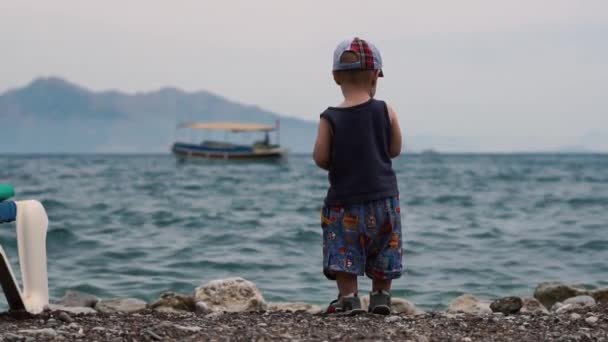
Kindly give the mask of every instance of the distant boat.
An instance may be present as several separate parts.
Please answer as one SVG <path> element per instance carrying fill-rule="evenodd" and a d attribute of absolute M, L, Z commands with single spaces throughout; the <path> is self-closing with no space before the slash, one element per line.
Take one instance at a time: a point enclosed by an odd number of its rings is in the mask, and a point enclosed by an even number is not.
<path fill-rule="evenodd" d="M 439 153 L 439 152 L 433 149 L 424 149 L 426 150 L 422 150 L 421 153 L 423 155 L 438 155 Z"/>
<path fill-rule="evenodd" d="M 244 123 L 218 122 L 210 122 L 206 123 L 200 122 L 182 124 L 177 128 L 188 129 L 194 129 L 218 131 L 223 131 L 235 133 L 252 132 L 264 132 L 264 140 L 257 141 L 250 145 L 237 144 L 226 141 L 210 141 L 206 140 L 199 144 L 182 142 L 175 142 L 172 146 L 172 152 L 179 158 L 192 158 L 234 160 L 280 159 L 286 156 L 287 150 L 281 147 L 279 143 L 271 145 L 269 136 L 270 132 L 275 131 L 278 143 L 280 137 L 279 128 L 279 121 L 275 126 Z"/>

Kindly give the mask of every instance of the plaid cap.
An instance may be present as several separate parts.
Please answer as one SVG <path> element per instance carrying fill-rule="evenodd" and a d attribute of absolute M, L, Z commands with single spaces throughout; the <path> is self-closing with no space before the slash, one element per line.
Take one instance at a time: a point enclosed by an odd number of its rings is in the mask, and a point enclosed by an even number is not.
<path fill-rule="evenodd" d="M 355 39 L 342 41 L 336 48 L 334 52 L 333 63 L 333 71 L 344 70 L 380 70 L 379 76 L 383 78 L 382 63 L 382 59 L 379 50 L 371 43 L 357 37 L 353 38 Z M 356 53 L 359 57 L 359 61 L 352 63 L 341 63 L 340 60 L 343 54 L 348 51 Z"/>

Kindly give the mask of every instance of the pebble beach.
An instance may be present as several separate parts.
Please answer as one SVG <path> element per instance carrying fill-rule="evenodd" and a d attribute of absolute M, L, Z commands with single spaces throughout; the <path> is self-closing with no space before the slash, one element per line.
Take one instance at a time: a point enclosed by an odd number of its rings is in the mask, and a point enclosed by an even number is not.
<path fill-rule="evenodd" d="M 538 286 L 531 297 L 510 297 L 483 299 L 467 294 L 454 298 L 446 311 L 424 311 L 405 298 L 393 298 L 393 314 L 385 316 L 366 313 L 356 316 L 326 315 L 318 305 L 303 303 L 267 303 L 255 284 L 239 277 L 215 280 L 195 288 L 191 295 L 168 292 L 150 304 L 135 298 L 117 298 L 101 299 L 89 294 L 69 290 L 64 297 L 47 307 L 42 313 L 34 315 L 23 312 L 5 312 L 0 314 L 0 341 L 243 341 L 328 341 L 332 340 L 397 341 L 608 341 L 608 289 L 587 290 L 559 283 L 543 283 Z"/>
<path fill-rule="evenodd" d="M 353 317 L 340 317 L 300 312 L 229 313 L 217 315 L 199 316 L 193 313 L 165 313 L 148 310 L 131 314 L 69 315 L 70 319 L 63 321 L 58 313 L 48 312 L 23 319 L 14 318 L 5 313 L 0 318 L 0 333 L 4 341 L 177 341 L 278 341 L 380 340 L 387 341 L 591 341 L 608 341 L 608 306 L 604 305 L 571 313 L 551 315 L 485 315 L 429 313 L 413 317 L 400 314 L 386 317 L 372 314 L 366 314 Z"/>

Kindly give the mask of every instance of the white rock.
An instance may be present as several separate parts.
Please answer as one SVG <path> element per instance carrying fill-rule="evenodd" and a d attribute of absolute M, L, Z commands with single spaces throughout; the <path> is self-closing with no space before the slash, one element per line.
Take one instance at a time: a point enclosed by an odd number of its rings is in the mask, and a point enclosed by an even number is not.
<path fill-rule="evenodd" d="M 95 309 L 100 312 L 105 313 L 114 313 L 116 312 L 131 313 L 143 310 L 146 308 L 147 304 L 143 301 L 138 299 L 132 298 L 116 298 L 112 299 L 107 299 L 101 300 L 96 304 Z"/>
<path fill-rule="evenodd" d="M 556 314 L 566 313 L 573 310 L 582 307 L 576 304 L 564 304 L 556 309 L 555 312 Z"/>
<path fill-rule="evenodd" d="M 186 311 L 176 309 L 171 307 L 164 307 L 160 306 L 162 307 L 157 307 L 153 309 L 154 311 L 166 313 L 179 314 L 183 313 Z"/>
<path fill-rule="evenodd" d="M 69 329 L 73 329 L 75 330 L 80 328 L 80 325 L 76 323 L 73 322 L 71 323 L 67 326 Z"/>
<path fill-rule="evenodd" d="M 320 306 L 312 304 L 299 302 L 276 302 L 274 303 L 269 303 L 268 307 L 268 311 L 292 312 L 301 311 L 313 314 L 317 314 L 323 312 L 323 310 Z"/>
<path fill-rule="evenodd" d="M 389 316 L 384 319 L 385 322 L 390 323 L 396 322 L 401 320 L 401 317 L 397 316 Z"/>
<path fill-rule="evenodd" d="M 563 302 L 565 305 L 570 304 L 574 304 L 579 305 L 582 307 L 588 307 L 595 306 L 596 302 L 593 297 L 585 295 L 581 295 L 583 296 L 578 296 L 569 298 L 567 299 Z"/>
<path fill-rule="evenodd" d="M 58 300 L 57 304 L 65 306 L 86 307 L 94 308 L 99 299 L 98 297 L 91 294 L 73 290 L 68 290 L 61 299 Z"/>
<path fill-rule="evenodd" d="M 205 302 L 200 301 L 195 303 L 195 312 L 199 314 L 206 314 L 210 312 L 210 310 L 208 306 Z"/>
<path fill-rule="evenodd" d="M 88 307 L 71 306 L 67 306 L 56 304 L 50 304 L 46 307 L 52 311 L 63 311 L 74 314 L 94 314 L 98 312 L 95 309 Z"/>
<path fill-rule="evenodd" d="M 202 328 L 197 326 L 183 326 L 175 324 L 173 324 L 174 327 L 179 330 L 189 332 L 197 332 L 201 330 L 202 330 Z"/>
<path fill-rule="evenodd" d="M 213 312 L 206 315 L 205 314 L 205 318 L 210 319 L 218 318 L 219 317 L 223 315 L 223 312 L 219 311 L 215 312 Z"/>
<path fill-rule="evenodd" d="M 546 307 L 542 304 L 536 299 L 531 297 L 522 297 L 523 304 L 521 310 L 520 308 L 520 313 L 525 313 L 523 314 L 530 313 L 541 313 L 548 314 L 549 312 Z"/>
<path fill-rule="evenodd" d="M 211 311 L 242 312 L 255 311 L 266 311 L 268 306 L 261 293 L 255 284 L 240 277 L 209 281 L 206 285 L 197 287 L 194 292 L 194 298 L 195 302 L 205 302 Z"/>
<path fill-rule="evenodd" d="M 419 308 L 413 303 L 405 299 L 401 298 L 391 298 L 391 309 L 393 313 L 398 314 L 404 314 L 409 316 L 420 315 L 425 314 L 425 311 Z"/>
<path fill-rule="evenodd" d="M 452 313 L 462 312 L 475 315 L 492 314 L 492 310 L 490 308 L 490 302 L 480 300 L 473 296 L 474 295 L 466 294 L 453 299 L 448 308 L 447 312 Z"/>
<path fill-rule="evenodd" d="M 561 302 L 557 302 L 551 307 L 551 311 L 556 311 L 560 308 L 564 306 L 565 305 Z"/>
<path fill-rule="evenodd" d="M 576 313 L 572 313 L 570 316 L 571 319 L 574 320 L 579 320 L 582 316 L 580 314 Z"/>
<path fill-rule="evenodd" d="M 591 324 L 589 325 L 593 325 L 598 321 L 598 317 L 594 316 L 590 316 L 585 319 L 586 323 Z"/>

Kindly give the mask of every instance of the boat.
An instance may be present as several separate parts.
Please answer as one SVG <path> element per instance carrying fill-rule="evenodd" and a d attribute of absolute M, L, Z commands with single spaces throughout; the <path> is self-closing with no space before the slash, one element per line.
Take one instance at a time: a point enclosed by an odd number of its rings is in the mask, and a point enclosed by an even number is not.
<path fill-rule="evenodd" d="M 171 149 L 173 154 L 180 159 L 190 158 L 209 159 L 232 160 L 271 160 L 284 158 L 288 151 L 280 145 L 279 121 L 275 126 L 249 123 L 217 122 L 201 122 L 185 123 L 178 126 L 179 129 L 207 130 L 212 131 L 222 131 L 234 133 L 259 132 L 264 133 L 264 139 L 257 141 L 250 145 L 240 144 L 224 141 L 205 140 L 200 143 L 176 142 L 173 144 Z M 272 131 L 276 132 L 277 144 L 272 144 L 269 136 Z"/>

